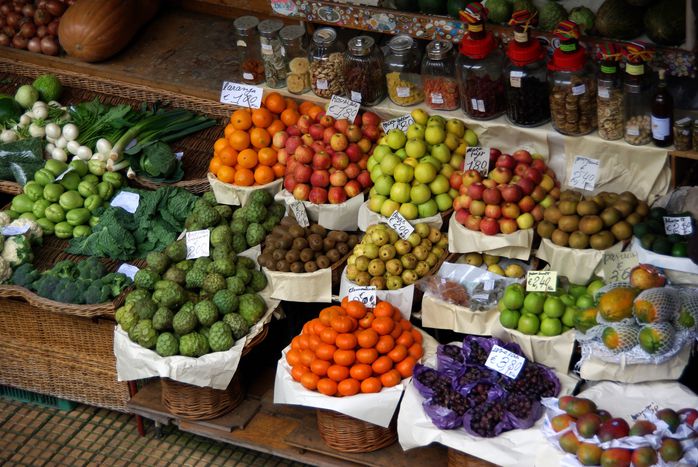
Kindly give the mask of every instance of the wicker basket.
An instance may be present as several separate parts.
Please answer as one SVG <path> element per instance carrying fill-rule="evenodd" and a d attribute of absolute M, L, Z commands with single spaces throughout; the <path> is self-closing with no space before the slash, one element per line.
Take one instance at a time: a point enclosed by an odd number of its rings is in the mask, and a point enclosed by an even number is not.
<path fill-rule="evenodd" d="M 12 195 L 22 194 L 22 187 L 18 183 L 11 181 L 0 180 L 0 193 Z"/>
<path fill-rule="evenodd" d="M 396 417 L 393 418 L 389 427 L 385 428 L 351 417 L 333 411 L 318 409 L 316 412 L 318 429 L 323 440 L 329 447 L 342 452 L 371 452 L 389 446 L 397 440 Z"/>
<path fill-rule="evenodd" d="M 474 457 L 451 448 L 448 448 L 448 467 L 496 467 L 496 465 L 475 457 Z"/>

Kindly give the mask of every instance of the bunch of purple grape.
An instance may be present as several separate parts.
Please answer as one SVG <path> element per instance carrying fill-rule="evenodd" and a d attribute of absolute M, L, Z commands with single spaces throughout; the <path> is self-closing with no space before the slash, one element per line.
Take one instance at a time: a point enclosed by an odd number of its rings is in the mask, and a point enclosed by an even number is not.
<path fill-rule="evenodd" d="M 503 423 L 506 424 L 506 412 L 505 407 L 501 399 L 474 406 L 469 412 L 469 422 L 467 428 L 472 432 L 483 437 L 493 437 L 498 435 L 502 430 L 498 430 L 498 425 Z"/>

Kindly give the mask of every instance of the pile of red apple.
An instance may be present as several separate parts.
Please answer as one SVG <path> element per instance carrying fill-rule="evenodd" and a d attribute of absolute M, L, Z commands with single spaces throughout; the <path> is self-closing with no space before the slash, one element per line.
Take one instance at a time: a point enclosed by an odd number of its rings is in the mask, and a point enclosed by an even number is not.
<path fill-rule="evenodd" d="M 314 121 L 309 115 L 302 115 L 297 123 L 274 135 L 273 144 L 278 150 L 277 156 L 279 161 L 286 164 L 284 188 L 298 200 L 321 204 L 329 203 L 338 204 L 358 195 L 372 184 L 367 167 L 368 158 L 376 142 L 380 137 L 379 118 L 375 113 L 367 112 L 357 116 L 353 122 L 343 119 L 336 119 L 321 112 Z"/>
<path fill-rule="evenodd" d="M 454 199 L 453 205 L 456 221 L 473 231 L 480 231 L 488 235 L 494 235 L 499 233 L 510 234 L 520 229 L 530 229 L 543 218 L 543 209 L 552 204 L 560 195 L 560 184 L 554 173 L 542 159 L 534 159 L 528 151 L 521 149 L 511 154 L 503 154 L 493 147 L 490 151 L 490 167 L 494 166 L 485 179 L 477 170 L 458 171 L 453 173 L 450 178 L 451 187 L 459 191 L 460 195 Z"/>

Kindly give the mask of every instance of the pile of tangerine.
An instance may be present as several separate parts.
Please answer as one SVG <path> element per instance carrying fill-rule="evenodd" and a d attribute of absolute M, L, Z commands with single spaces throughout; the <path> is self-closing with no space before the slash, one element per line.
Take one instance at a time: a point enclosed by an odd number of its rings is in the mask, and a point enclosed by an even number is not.
<path fill-rule="evenodd" d="M 369 310 L 359 301 L 349 301 L 345 298 L 340 306 L 331 306 L 322 310 L 318 317 L 305 324 L 301 334 L 292 340 L 290 349 L 286 354 L 286 359 L 291 368 L 291 376 L 306 388 L 330 396 L 350 396 L 360 393 L 377 393 L 384 387 L 391 387 L 399 384 L 403 378 L 411 377 L 416 362 L 423 356 L 422 335 L 409 321 L 402 318 L 399 310 L 386 301 L 378 302 L 374 310 Z"/>
<path fill-rule="evenodd" d="M 283 177 L 285 173 L 285 165 L 277 160 L 277 150 L 272 144 L 274 134 L 297 122 L 300 115 L 295 101 L 283 97 L 280 93 L 272 92 L 265 96 L 262 106 L 258 109 L 238 109 L 232 113 L 224 131 L 224 137 L 218 139 L 214 144 L 214 152 L 208 168 L 220 181 L 240 186 L 263 185 Z"/>

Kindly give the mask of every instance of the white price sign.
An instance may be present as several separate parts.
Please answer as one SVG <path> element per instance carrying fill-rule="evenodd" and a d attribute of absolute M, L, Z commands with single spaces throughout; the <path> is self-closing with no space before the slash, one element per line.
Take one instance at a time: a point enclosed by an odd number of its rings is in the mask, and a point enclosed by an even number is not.
<path fill-rule="evenodd" d="M 207 230 L 202 230 L 187 232 L 186 231 L 185 238 L 187 253 L 186 259 L 195 259 L 201 257 L 209 257 L 210 237 L 210 231 L 206 229 Z"/>
<path fill-rule="evenodd" d="M 571 187 L 581 189 L 587 191 L 593 191 L 595 187 L 599 171 L 600 161 L 583 156 L 576 156 L 572 167 L 572 171 L 568 185 Z"/>
<path fill-rule="evenodd" d="M 663 216 L 665 232 L 668 235 L 676 234 L 679 235 L 691 235 L 693 232 L 692 218 L 688 216 L 682 217 L 673 217 L 665 216 L 664 218 Z"/>
<path fill-rule="evenodd" d="M 242 107 L 246 107 L 254 109 L 260 108 L 262 103 L 263 91 L 262 87 L 241 84 L 227 81 L 224 81 L 222 87 L 220 98 L 220 102 L 226 104 L 231 104 Z"/>
<path fill-rule="evenodd" d="M 297 202 L 290 202 L 289 206 L 296 220 L 301 227 L 309 227 L 309 220 L 304 206 L 302 202 L 295 201 Z"/>
<path fill-rule="evenodd" d="M 414 227 L 396 210 L 388 219 L 388 224 L 392 229 L 396 231 L 399 237 L 406 240 L 414 231 Z"/>
<path fill-rule="evenodd" d="M 1 231 L 3 236 L 10 236 L 21 235 L 29 231 L 30 225 L 26 224 L 18 227 L 17 225 L 13 226 L 9 225 L 2 227 Z"/>
<path fill-rule="evenodd" d="M 367 308 L 375 308 L 377 300 L 376 291 L 376 286 L 350 286 L 348 289 L 348 301 L 359 301 L 363 303 Z"/>
<path fill-rule="evenodd" d="M 382 122 L 381 125 L 382 128 L 385 133 L 393 129 L 398 129 L 404 132 L 406 132 L 409 126 L 413 124 L 414 120 L 410 114 L 406 115 Z"/>
<path fill-rule="evenodd" d="M 119 207 L 132 214 L 136 212 L 138 207 L 140 198 L 138 194 L 133 192 L 125 191 L 120 191 L 113 199 L 110 204 L 113 207 Z"/>
<path fill-rule="evenodd" d="M 557 271 L 528 271 L 526 278 L 526 292 L 555 292 L 557 287 Z"/>
<path fill-rule="evenodd" d="M 327 115 L 328 115 L 337 119 L 347 119 L 351 124 L 359 112 L 360 104 L 351 100 L 333 94 L 327 109 Z"/>
<path fill-rule="evenodd" d="M 476 147 L 467 147 L 463 171 L 464 170 L 476 170 L 485 178 L 489 172 L 490 156 L 490 152 L 489 148 L 474 146 Z"/>
<path fill-rule="evenodd" d="M 70 167 L 60 174 L 55 178 L 55 181 L 59 181 L 63 179 L 65 175 L 66 175 L 74 170 L 74 168 L 75 167 L 71 166 Z"/>
<path fill-rule="evenodd" d="M 124 263 L 117 269 L 116 273 L 121 273 L 125 275 L 131 279 L 133 281 L 136 273 L 139 271 L 139 268 L 133 265 L 125 263 Z"/>
<path fill-rule="evenodd" d="M 632 251 L 627 251 L 625 252 L 608 252 L 604 253 L 602 261 L 602 269 L 604 273 L 604 278 L 605 282 L 629 282 L 630 272 L 639 262 L 636 252 Z"/>
<path fill-rule="evenodd" d="M 518 355 L 498 345 L 494 345 L 485 363 L 485 366 L 512 379 L 516 379 L 527 360 L 523 357 Z"/>

